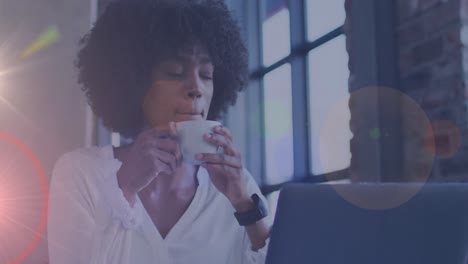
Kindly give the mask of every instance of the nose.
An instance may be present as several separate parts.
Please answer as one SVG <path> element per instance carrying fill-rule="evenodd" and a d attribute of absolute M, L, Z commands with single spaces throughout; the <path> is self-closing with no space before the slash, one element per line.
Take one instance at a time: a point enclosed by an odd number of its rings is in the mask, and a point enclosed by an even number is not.
<path fill-rule="evenodd" d="M 188 94 L 187 94 L 189 98 L 194 99 L 201 98 L 202 94 L 200 90 L 201 89 L 191 89 L 189 92 L 188 90 Z"/>
<path fill-rule="evenodd" d="M 190 77 L 187 84 L 187 88 L 186 95 L 191 99 L 197 99 L 202 97 L 202 85 L 203 85 L 201 81 L 197 73 L 197 75 L 192 75 L 191 78 Z"/>

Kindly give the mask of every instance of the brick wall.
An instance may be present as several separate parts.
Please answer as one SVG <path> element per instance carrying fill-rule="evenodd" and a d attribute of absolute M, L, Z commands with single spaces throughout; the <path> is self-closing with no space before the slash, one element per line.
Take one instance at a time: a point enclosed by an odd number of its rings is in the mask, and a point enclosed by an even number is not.
<path fill-rule="evenodd" d="M 468 69 L 464 63 L 465 50 L 464 45 L 467 41 L 463 37 L 468 9 L 464 0 L 397 0 L 397 39 L 399 51 L 399 70 L 401 91 L 410 96 L 423 109 L 432 125 L 435 137 L 436 156 L 430 177 L 430 181 L 468 181 L 468 141 L 466 136 L 468 132 L 466 106 L 466 88 L 465 73 Z"/>
<path fill-rule="evenodd" d="M 467 114 L 468 104 L 466 98 L 466 82 L 468 69 L 468 50 L 465 46 L 468 42 L 468 0 L 396 0 L 396 40 L 398 52 L 398 64 L 399 84 L 397 88 L 414 101 L 414 105 L 419 107 L 432 125 L 435 137 L 435 159 L 431 165 L 426 161 L 418 164 L 418 157 L 411 154 L 416 145 L 421 148 L 421 138 L 410 134 L 415 131 L 408 127 L 414 124 L 414 118 L 402 106 L 402 141 L 404 174 L 397 180 L 408 181 L 415 180 L 413 175 L 417 173 L 418 167 L 423 170 L 432 165 L 429 177 L 429 181 L 468 181 L 468 133 Z M 361 132 L 356 128 L 359 110 L 353 103 L 350 104 L 352 115 L 351 126 L 354 130 L 354 137 L 351 143 L 352 160 L 351 171 L 356 170 L 359 175 L 363 165 L 368 166 L 359 155 L 363 152 L 357 149 L 364 147 L 359 143 L 362 139 Z M 352 0 L 346 0 L 346 8 L 348 15 L 345 25 L 345 29 L 347 36 L 347 48 L 350 55 L 350 91 L 357 89 L 355 82 L 356 77 L 352 69 L 353 61 L 360 58 L 353 53 L 352 40 L 351 8 Z"/>

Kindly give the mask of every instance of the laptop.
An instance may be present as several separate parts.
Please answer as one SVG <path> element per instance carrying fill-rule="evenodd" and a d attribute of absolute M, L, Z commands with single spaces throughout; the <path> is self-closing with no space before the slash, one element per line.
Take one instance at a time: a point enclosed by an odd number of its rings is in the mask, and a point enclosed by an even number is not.
<path fill-rule="evenodd" d="M 266 263 L 271 264 L 396 264 L 468 264 L 468 184 L 444 183 L 445 184 L 353 184 L 339 185 L 340 193 L 335 186 L 327 184 L 290 184 L 281 190 L 269 245 Z M 384 202 L 399 193 L 408 193 L 415 192 L 407 199 L 393 208 L 372 208 L 352 201 L 342 193 L 353 194 L 371 200 L 376 197 Z"/>

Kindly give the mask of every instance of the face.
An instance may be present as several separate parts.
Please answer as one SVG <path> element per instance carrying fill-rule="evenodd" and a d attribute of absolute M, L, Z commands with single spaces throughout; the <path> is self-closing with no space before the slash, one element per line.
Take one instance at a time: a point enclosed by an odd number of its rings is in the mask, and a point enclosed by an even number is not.
<path fill-rule="evenodd" d="M 191 120 L 206 120 L 213 94 L 213 78 L 214 68 L 207 54 L 202 48 L 196 46 L 182 50 L 173 57 L 162 61 L 154 68 L 152 86 L 145 97 L 143 108 L 144 110 L 146 124 L 151 127 L 165 125 L 172 121 L 177 122 Z"/>

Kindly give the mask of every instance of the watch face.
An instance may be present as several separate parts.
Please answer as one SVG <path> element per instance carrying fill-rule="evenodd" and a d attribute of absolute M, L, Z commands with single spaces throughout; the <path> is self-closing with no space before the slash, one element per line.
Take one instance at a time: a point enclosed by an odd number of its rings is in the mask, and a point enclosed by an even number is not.
<path fill-rule="evenodd" d="M 250 225 L 255 223 L 267 216 L 268 212 L 268 211 L 264 204 L 262 199 L 256 194 L 253 194 L 251 197 L 254 202 L 255 205 L 256 206 L 247 212 L 243 213 L 235 213 L 235 217 L 236 217 L 240 225 L 244 226 L 246 225 Z"/>
<path fill-rule="evenodd" d="M 252 198 L 256 206 L 253 210 L 254 212 L 255 210 L 255 217 L 256 221 L 258 221 L 267 216 L 268 212 L 268 211 L 263 201 L 257 194 L 253 194 L 251 198 Z"/>
<path fill-rule="evenodd" d="M 251 196 L 251 198 L 254 202 L 255 205 L 258 205 L 261 200 L 259 196 L 255 193 Z"/>

